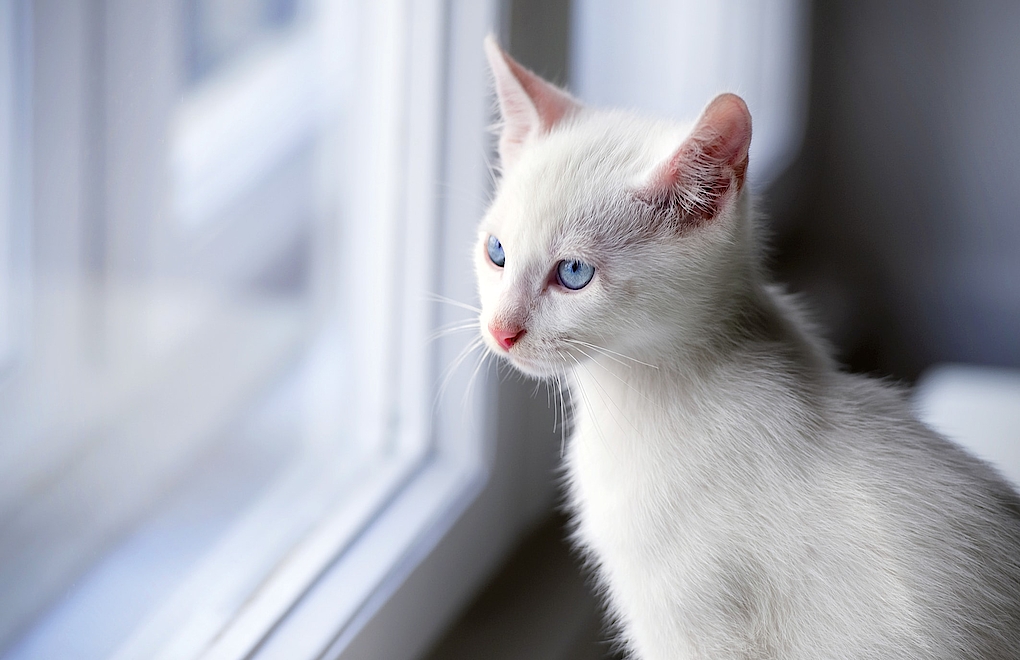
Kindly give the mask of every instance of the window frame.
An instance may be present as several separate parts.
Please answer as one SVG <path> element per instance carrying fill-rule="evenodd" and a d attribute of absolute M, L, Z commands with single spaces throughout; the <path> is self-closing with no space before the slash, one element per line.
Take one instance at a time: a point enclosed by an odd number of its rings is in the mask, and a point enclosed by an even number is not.
<path fill-rule="evenodd" d="M 378 256 L 394 244 L 404 245 L 403 263 L 420 265 L 353 292 L 352 308 L 373 309 L 368 303 L 394 286 L 399 290 L 400 326 L 394 329 L 388 321 L 392 309 L 379 309 L 387 318 L 359 319 L 352 341 L 361 347 L 352 369 L 363 377 L 361 388 L 367 391 L 360 424 L 370 427 L 364 435 L 391 438 L 400 460 L 352 504 L 312 532 L 270 576 L 200 653 L 203 658 L 245 658 L 256 649 L 268 649 L 291 628 L 278 626 L 281 615 L 291 611 L 294 599 L 308 600 L 308 584 L 321 585 L 329 577 L 316 575 L 326 566 L 332 566 L 359 580 L 355 589 L 346 580 L 331 604 L 345 603 L 348 611 L 336 614 L 339 620 L 353 615 L 394 567 L 381 558 L 403 559 L 403 547 L 413 544 L 437 518 L 455 511 L 479 489 L 485 470 L 478 437 L 457 429 L 432 435 L 431 450 L 425 459 L 416 452 L 422 433 L 428 432 L 432 411 L 431 398 L 423 399 L 419 392 L 431 390 L 429 382 L 438 363 L 453 357 L 438 358 L 422 347 L 436 315 L 432 305 L 422 294 L 422 283 L 435 281 L 440 258 L 436 251 L 438 199 L 437 191 L 444 146 L 440 132 L 445 78 L 442 35 L 447 3 L 385 0 L 360 4 L 357 28 L 369 50 L 370 75 L 381 77 L 357 82 L 353 93 L 369 96 L 363 102 L 372 109 L 372 124 L 400 123 L 398 132 L 382 126 L 378 135 L 365 130 L 384 160 L 406 147 L 397 170 L 402 177 L 403 197 L 390 195 L 390 181 L 366 176 L 350 199 L 340 202 L 354 218 L 348 229 L 354 235 L 362 231 L 359 217 L 375 223 L 397 215 L 400 220 L 380 233 L 374 227 L 367 252 L 353 256 L 346 277 L 354 281 L 379 265 Z M 117 658 L 157 649 L 148 642 L 167 635 L 155 624 L 151 638 L 144 634 L 121 647 Z M 305 634 L 285 646 L 284 657 L 318 656 L 311 643 L 317 637 Z M 203 642 L 198 638 L 176 640 L 158 647 L 163 654 L 189 653 Z M 409 38 L 404 48 L 393 48 L 391 29 L 377 24 L 391 18 L 402 24 Z M 391 536 L 366 554 L 367 540 L 395 526 L 386 520 L 399 520 L 396 540 Z M 400 483 L 404 483 L 382 513 L 373 516 L 374 506 Z M 451 402 L 457 409 L 465 386 L 460 377 L 453 378 Z M 483 164 L 485 122 L 479 124 L 478 145 L 473 155 Z M 458 244 L 472 235 L 478 212 L 471 214 L 470 229 L 450 238 Z M 169 19 L 149 11 L 144 17 L 152 29 Z M 386 428 L 393 413 L 399 417 L 400 432 L 393 438 Z M 451 297 L 472 299 L 473 284 L 458 289 Z M 167 45 L 155 58 L 156 67 L 169 58 Z M 480 107 L 485 107 L 486 87 L 476 89 Z M 385 389 L 389 382 L 400 382 L 403 388 L 394 394 Z M 482 197 L 487 177 L 477 180 L 478 199 Z M 117 121 L 144 129 L 144 121 Z M 360 526 L 361 532 L 349 547 L 345 543 Z M 392 355 L 385 355 L 395 339 L 399 349 Z M 449 343 L 441 342 L 435 351 L 442 352 Z M 395 71 L 397 85 L 386 78 Z M 470 262 L 453 258 L 462 268 Z M 462 245 L 453 251 L 466 256 Z M 463 271 L 454 276 L 462 285 Z M 166 113 L 150 112 L 162 119 Z"/>
<path fill-rule="evenodd" d="M 483 372 L 472 389 L 470 368 L 454 373 L 433 425 L 434 449 L 425 465 L 352 545 L 345 549 L 249 656 L 256 659 L 287 658 L 417 658 L 426 651 L 522 535 L 548 511 L 556 488 L 550 470 L 549 434 L 521 432 L 527 424 L 508 418 L 508 400 L 518 393 L 514 383 L 500 382 L 496 373 Z M 491 153 L 493 112 L 490 75 L 480 43 L 493 26 L 507 27 L 508 1 L 434 0 L 413 5 L 431 20 L 445 18 L 446 31 L 440 78 L 431 85 L 439 94 L 430 102 L 437 105 L 443 141 L 437 179 L 450 187 L 478 194 L 442 194 L 444 202 L 436 211 L 442 231 L 437 255 L 439 294 L 460 301 L 475 300 L 474 277 L 465 279 L 478 222 L 485 209 L 482 194 L 492 186 L 486 155 Z M 374 580 L 362 582 L 354 593 L 350 589 L 357 559 L 387 553 L 397 559 Z M 457 342 L 445 342 L 439 349 L 439 364 L 450 364 L 457 354 Z M 425 207 L 430 196 L 418 190 Z M 451 317 L 441 314 L 437 326 Z"/>

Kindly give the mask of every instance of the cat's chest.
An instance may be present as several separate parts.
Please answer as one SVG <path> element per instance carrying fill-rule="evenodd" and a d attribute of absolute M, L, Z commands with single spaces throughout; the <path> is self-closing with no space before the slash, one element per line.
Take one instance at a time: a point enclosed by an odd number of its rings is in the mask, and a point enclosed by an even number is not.
<path fill-rule="evenodd" d="M 601 554 L 617 552 L 657 555 L 664 545 L 679 551 L 688 537 L 701 535 L 699 528 L 727 515 L 728 503 L 719 495 L 730 490 L 731 469 L 720 460 L 718 448 L 733 441 L 728 435 L 734 432 L 707 418 L 685 412 L 681 401 L 657 400 L 628 391 L 624 392 L 602 385 L 600 396 L 584 395 L 584 404 L 576 408 L 575 427 L 567 458 L 570 495 L 583 541 Z"/>

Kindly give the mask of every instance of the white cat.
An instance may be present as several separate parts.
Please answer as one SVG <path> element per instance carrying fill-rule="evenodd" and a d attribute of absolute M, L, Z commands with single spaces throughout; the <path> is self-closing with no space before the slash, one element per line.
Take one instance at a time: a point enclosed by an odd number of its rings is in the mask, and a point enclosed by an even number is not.
<path fill-rule="evenodd" d="M 790 300 L 766 283 L 745 181 L 752 120 L 744 103 L 733 94 L 716 97 L 693 126 L 648 120 L 625 113 L 589 109 L 507 57 L 490 37 L 486 44 L 504 124 L 498 142 L 503 174 L 494 200 L 481 224 L 475 261 L 482 306 L 481 329 L 489 349 L 532 377 L 568 379 L 574 422 L 566 456 L 569 502 L 576 522 L 576 540 L 592 559 L 627 649 L 640 660 L 699 658 L 774 658 L 816 660 L 828 658 L 1020 658 L 1020 499 L 992 469 L 939 437 L 913 417 L 900 389 L 840 371 Z"/>

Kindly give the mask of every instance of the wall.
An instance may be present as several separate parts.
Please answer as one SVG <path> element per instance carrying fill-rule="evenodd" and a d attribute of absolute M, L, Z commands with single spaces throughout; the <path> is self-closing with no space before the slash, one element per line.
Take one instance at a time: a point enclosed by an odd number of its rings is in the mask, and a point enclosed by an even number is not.
<path fill-rule="evenodd" d="M 894 3 L 866 0 L 857 2 L 817 3 L 814 8 L 811 89 L 807 135 L 802 157 L 773 196 L 777 273 L 806 294 L 845 362 L 853 369 L 912 379 L 931 363 L 953 361 L 1020 366 L 1020 174 L 1018 118 L 1020 114 L 1020 3 L 1003 0 L 984 2 L 908 0 Z"/>

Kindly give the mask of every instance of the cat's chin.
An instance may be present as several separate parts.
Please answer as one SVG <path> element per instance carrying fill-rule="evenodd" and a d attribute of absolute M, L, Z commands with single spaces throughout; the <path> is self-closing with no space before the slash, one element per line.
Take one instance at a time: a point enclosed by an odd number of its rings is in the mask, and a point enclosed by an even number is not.
<path fill-rule="evenodd" d="M 501 353 L 502 357 L 512 366 L 518 371 L 525 375 L 533 378 L 545 380 L 553 378 L 563 374 L 562 369 L 554 365 L 541 360 L 537 360 L 510 353 Z"/>

